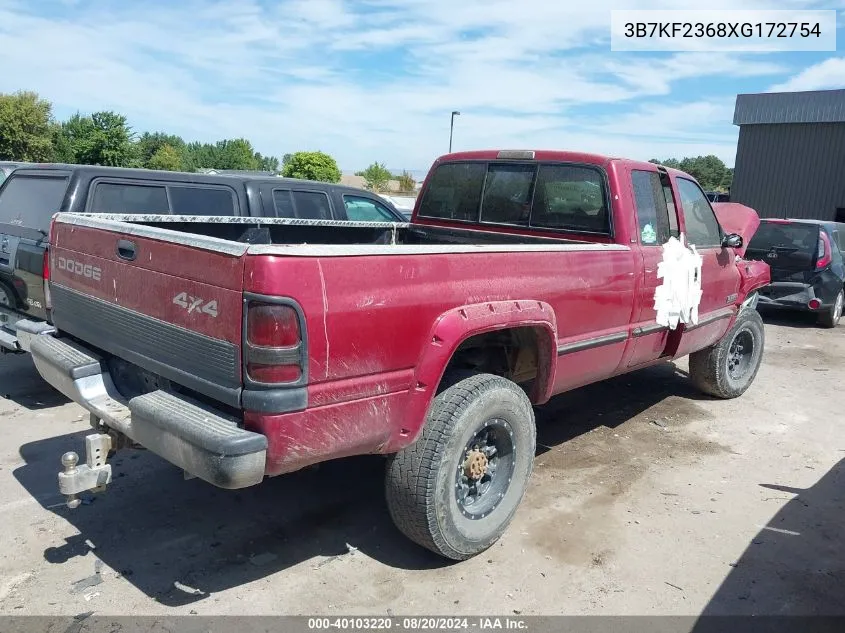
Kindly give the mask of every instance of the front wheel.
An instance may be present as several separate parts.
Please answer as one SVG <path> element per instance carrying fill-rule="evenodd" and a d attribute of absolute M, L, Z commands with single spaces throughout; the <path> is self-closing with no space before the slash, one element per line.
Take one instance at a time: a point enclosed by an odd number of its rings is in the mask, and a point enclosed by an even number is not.
<path fill-rule="evenodd" d="M 823 327 L 830 328 L 835 328 L 838 324 L 843 314 L 843 305 L 845 305 L 845 291 L 840 291 L 830 309 L 824 312 L 819 315 L 819 322 Z"/>
<path fill-rule="evenodd" d="M 454 560 L 464 560 L 484 551 L 497 541 L 510 523 L 525 492 L 533 467 L 536 442 L 535 420 L 532 405 L 524 392 L 515 383 L 495 375 L 477 374 L 456 382 L 436 396 L 428 415 L 422 434 L 415 443 L 389 458 L 386 476 L 386 496 L 390 514 L 397 527 L 410 539 L 433 552 Z"/>
<path fill-rule="evenodd" d="M 689 360 L 690 376 L 696 385 L 702 392 L 715 397 L 725 399 L 735 398 L 744 393 L 754 380 L 761 364 L 765 337 L 762 319 L 756 309 L 746 308 L 740 311 L 733 326 L 717 344 L 691 354 Z"/>

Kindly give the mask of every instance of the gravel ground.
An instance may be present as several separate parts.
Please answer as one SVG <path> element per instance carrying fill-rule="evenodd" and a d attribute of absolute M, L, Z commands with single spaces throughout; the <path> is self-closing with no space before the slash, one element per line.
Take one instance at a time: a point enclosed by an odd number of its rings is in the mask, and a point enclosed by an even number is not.
<path fill-rule="evenodd" d="M 724 402 L 701 397 L 687 382 L 685 362 L 645 370 L 561 396 L 538 411 L 538 459 L 530 490 L 506 536 L 486 553 L 464 563 L 448 564 L 405 540 L 390 523 L 382 493 L 382 459 L 369 457 L 337 461 L 237 492 L 217 490 L 197 480 L 184 481 L 181 472 L 147 452 L 121 452 L 114 458 L 115 480 L 106 493 L 71 512 L 57 493 L 56 476 L 64 450 L 81 450 L 88 416 L 43 383 L 27 357 L 0 357 L 0 423 L 5 441 L 0 453 L 0 613 L 17 615 L 120 614 L 532 614 L 845 614 L 845 439 L 843 414 L 845 377 L 845 327 L 824 331 L 805 318 L 767 318 L 765 361 L 752 388 L 740 399 Z"/>

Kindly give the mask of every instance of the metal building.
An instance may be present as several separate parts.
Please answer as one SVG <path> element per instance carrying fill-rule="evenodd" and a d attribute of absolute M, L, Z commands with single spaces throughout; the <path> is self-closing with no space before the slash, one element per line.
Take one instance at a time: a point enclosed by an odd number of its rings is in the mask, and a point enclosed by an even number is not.
<path fill-rule="evenodd" d="M 733 121 L 740 129 L 730 201 L 744 204 L 757 210 L 761 217 L 806 218 L 845 222 L 845 90 L 750 94 L 738 94 Z"/>

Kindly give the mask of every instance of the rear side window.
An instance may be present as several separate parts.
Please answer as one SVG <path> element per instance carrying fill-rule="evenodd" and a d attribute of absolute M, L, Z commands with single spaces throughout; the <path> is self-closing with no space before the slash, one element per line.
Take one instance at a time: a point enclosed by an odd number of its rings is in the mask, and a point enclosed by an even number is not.
<path fill-rule="evenodd" d="M 631 176 L 640 233 L 640 244 L 645 245 L 651 245 L 655 246 L 665 244 L 670 236 L 669 213 L 664 190 L 661 184 L 659 174 L 655 172 L 639 170 L 633 170 Z"/>
<path fill-rule="evenodd" d="M 327 194 L 320 192 L 294 191 L 292 193 L 296 215 L 297 218 L 304 219 L 332 219 L 331 210 Z"/>
<path fill-rule="evenodd" d="M 437 167 L 430 179 L 420 205 L 419 215 L 432 218 L 463 221 L 478 221 L 482 190 L 487 167 L 485 163 L 446 163 Z"/>
<path fill-rule="evenodd" d="M 602 172 L 595 168 L 577 165 L 555 164 L 479 162 L 475 163 L 448 163 L 438 166 L 430 178 L 419 207 L 419 216 L 446 220 L 477 221 L 517 226 L 605 233 L 609 233 L 609 209 L 605 195 Z"/>
<path fill-rule="evenodd" d="M 232 190 L 221 188 L 210 188 L 192 187 L 170 186 L 169 191 L 173 215 L 232 216 L 236 215 L 234 196 Z"/>
<path fill-rule="evenodd" d="M 293 206 L 290 190 L 283 190 L 275 189 L 273 192 L 273 200 L 276 213 L 276 216 L 282 218 L 292 218 L 296 217 Z"/>
<path fill-rule="evenodd" d="M 5 183 L 5 187 L 0 193 L 0 224 L 10 224 L 48 231 L 52 215 L 59 211 L 64 199 L 68 184 L 68 177 L 56 177 L 15 175 Z"/>
<path fill-rule="evenodd" d="M 112 183 L 98 183 L 95 187 L 93 198 L 89 212 L 94 213 L 119 214 L 169 214 L 170 210 L 165 186 Z"/>
<path fill-rule="evenodd" d="M 677 184 L 683 210 L 687 233 L 686 238 L 688 244 L 694 245 L 698 248 L 721 247 L 721 233 L 717 220 L 708 200 L 701 190 L 694 182 L 684 178 L 677 178 Z"/>
<path fill-rule="evenodd" d="M 373 222 L 394 222 L 398 220 L 387 208 L 375 201 L 366 198 L 354 196 L 344 195 L 343 198 L 348 221 Z"/>

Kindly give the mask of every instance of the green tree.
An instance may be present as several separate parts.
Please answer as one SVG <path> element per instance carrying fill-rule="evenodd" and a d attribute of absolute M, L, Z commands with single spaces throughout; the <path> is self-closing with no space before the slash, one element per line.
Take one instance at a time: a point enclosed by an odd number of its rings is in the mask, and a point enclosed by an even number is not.
<path fill-rule="evenodd" d="M 189 171 L 206 168 L 215 168 L 216 152 L 215 146 L 207 143 L 191 142 L 186 145 L 183 157 L 184 167 Z"/>
<path fill-rule="evenodd" d="M 672 158 L 660 161 L 655 159 L 648 161 L 669 167 L 679 169 L 693 176 L 705 190 L 727 190 L 730 186 L 733 176 L 733 170 L 726 167 L 723 161 L 713 154 L 708 156 L 686 157 L 679 160 Z"/>
<path fill-rule="evenodd" d="M 155 155 L 165 146 L 179 153 L 180 158 L 180 164 L 179 169 L 182 168 L 181 160 L 186 145 L 183 139 L 179 136 L 167 134 L 163 132 L 144 132 L 137 140 L 135 144 L 135 153 L 139 166 L 159 169 L 161 167 L 150 167 L 150 162 Z"/>
<path fill-rule="evenodd" d="M 297 152 L 291 155 L 290 160 L 283 166 L 283 176 L 287 177 L 335 183 L 340 181 L 341 172 L 334 158 L 320 151 L 313 152 Z"/>
<path fill-rule="evenodd" d="M 66 137 L 70 154 L 76 163 L 83 164 L 113 166 L 127 166 L 132 163 L 135 152 L 132 142 L 132 130 L 128 127 L 125 116 L 109 111 L 95 113 L 90 116 L 83 116 L 77 113 L 63 124 L 63 133 Z"/>
<path fill-rule="evenodd" d="M 42 99 L 34 92 L 18 92 L 14 94 L 0 94 L 0 160 L 14 160 L 34 162 L 43 162 L 53 159 L 52 107 L 49 101 Z"/>
<path fill-rule="evenodd" d="M 652 159 L 647 161 L 654 164 L 662 165 L 668 168 L 676 169 L 680 169 L 680 163 L 677 159 L 669 158 L 664 160 Z"/>
<path fill-rule="evenodd" d="M 366 188 L 376 192 L 385 191 L 392 176 L 389 170 L 381 163 L 375 162 L 362 171 L 355 174 L 361 176 L 365 179 L 365 184 Z"/>
<path fill-rule="evenodd" d="M 165 144 L 158 149 L 146 163 L 146 167 L 150 169 L 166 170 L 171 171 L 182 171 L 182 156 L 180 151 L 169 144 Z"/>
<path fill-rule="evenodd" d="M 400 191 L 404 193 L 413 192 L 416 186 L 416 182 L 409 172 L 403 171 L 397 178 L 399 185 Z"/>
<path fill-rule="evenodd" d="M 51 160 L 57 163 L 75 163 L 75 156 L 70 141 L 64 130 L 63 124 L 56 122 L 52 122 L 50 131 L 53 154 Z"/>
<path fill-rule="evenodd" d="M 256 152 L 255 159 L 258 165 L 258 169 L 262 171 L 266 171 L 275 173 L 279 171 L 279 160 L 277 157 L 269 156 L 262 156 L 260 153 Z"/>
<path fill-rule="evenodd" d="M 255 152 L 251 144 L 248 140 L 241 138 L 236 139 L 229 139 L 218 141 L 215 146 L 214 159 L 214 163 L 213 168 L 218 169 L 243 170 L 255 170 L 259 167 Z"/>

